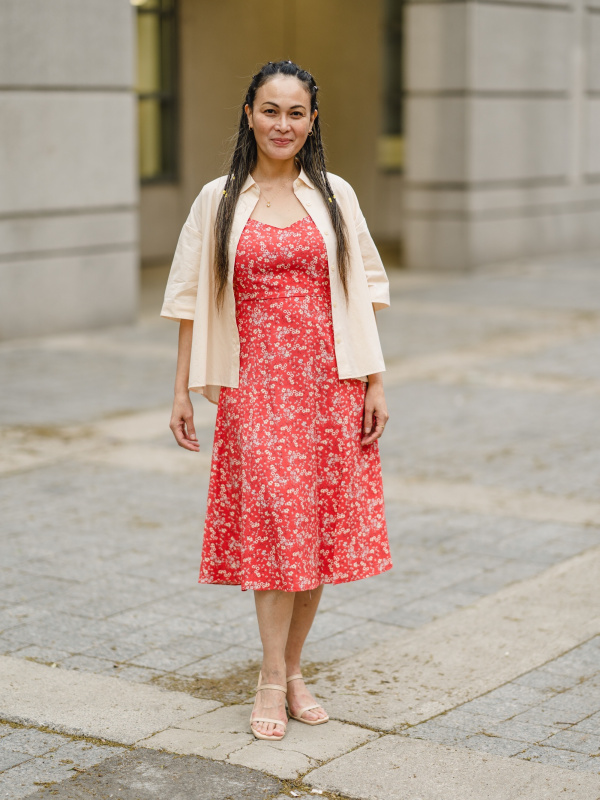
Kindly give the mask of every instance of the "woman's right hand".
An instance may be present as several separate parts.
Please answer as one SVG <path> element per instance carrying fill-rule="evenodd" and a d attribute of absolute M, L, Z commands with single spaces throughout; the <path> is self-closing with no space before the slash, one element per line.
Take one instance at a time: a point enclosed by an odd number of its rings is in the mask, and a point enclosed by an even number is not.
<path fill-rule="evenodd" d="M 179 446 L 194 452 L 199 452 L 199 444 L 196 437 L 193 419 L 193 406 L 188 393 L 175 396 L 170 424 L 171 429 Z"/>

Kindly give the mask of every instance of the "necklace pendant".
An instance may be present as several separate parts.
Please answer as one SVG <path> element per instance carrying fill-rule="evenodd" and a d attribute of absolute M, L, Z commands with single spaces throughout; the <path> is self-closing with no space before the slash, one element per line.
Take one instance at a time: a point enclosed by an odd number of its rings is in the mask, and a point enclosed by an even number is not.
<path fill-rule="evenodd" d="M 269 200 L 266 205 L 268 206 L 266 207 L 270 207 L 271 204 Z"/>

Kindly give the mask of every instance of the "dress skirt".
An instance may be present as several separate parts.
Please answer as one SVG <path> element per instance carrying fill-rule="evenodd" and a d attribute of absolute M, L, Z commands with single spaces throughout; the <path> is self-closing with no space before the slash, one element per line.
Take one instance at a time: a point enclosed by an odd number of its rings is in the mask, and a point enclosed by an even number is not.
<path fill-rule="evenodd" d="M 237 247 L 233 280 L 240 345 L 239 387 L 220 387 L 212 454 L 199 583 L 241 585 L 241 589 L 299 591 L 361 579 L 392 568 L 387 532 L 378 441 L 362 447 L 362 421 L 367 383 L 358 378 L 339 380 L 335 353 L 327 254 L 321 234 L 309 215 L 286 228 L 279 228 L 249 219 Z"/>

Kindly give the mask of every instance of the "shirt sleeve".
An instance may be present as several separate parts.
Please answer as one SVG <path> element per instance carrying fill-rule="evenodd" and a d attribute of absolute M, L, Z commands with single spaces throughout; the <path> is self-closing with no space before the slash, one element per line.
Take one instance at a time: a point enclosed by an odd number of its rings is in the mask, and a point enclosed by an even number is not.
<path fill-rule="evenodd" d="M 390 306 L 390 300 L 389 281 L 381 257 L 368 229 L 366 221 L 359 204 L 356 194 L 351 186 L 347 184 L 350 194 L 350 199 L 354 213 L 354 224 L 358 236 L 360 249 L 368 284 L 371 301 L 375 311 L 385 308 Z"/>
<path fill-rule="evenodd" d="M 190 320 L 194 319 L 198 286 L 202 242 L 201 217 L 199 212 L 200 194 L 192 206 L 180 234 L 174 255 L 167 283 L 160 316 L 177 321 L 185 319 Z"/>

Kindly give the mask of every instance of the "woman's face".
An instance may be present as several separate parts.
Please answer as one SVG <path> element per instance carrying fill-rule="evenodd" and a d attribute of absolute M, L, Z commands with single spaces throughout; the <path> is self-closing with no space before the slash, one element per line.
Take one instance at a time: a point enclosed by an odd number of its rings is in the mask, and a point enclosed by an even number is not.
<path fill-rule="evenodd" d="M 270 79 L 257 90 L 253 108 L 246 104 L 245 109 L 250 127 L 254 129 L 254 134 L 259 151 L 268 158 L 283 160 L 293 158 L 302 148 L 318 112 L 310 113 L 310 95 L 303 83 L 293 76 L 277 75 Z"/>

